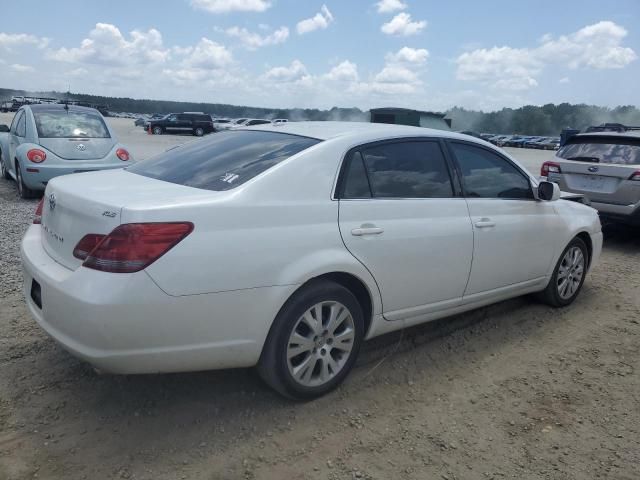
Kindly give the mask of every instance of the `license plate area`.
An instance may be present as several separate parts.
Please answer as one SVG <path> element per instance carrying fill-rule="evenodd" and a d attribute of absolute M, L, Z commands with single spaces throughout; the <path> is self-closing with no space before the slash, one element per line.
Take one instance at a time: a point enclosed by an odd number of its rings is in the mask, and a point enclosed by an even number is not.
<path fill-rule="evenodd" d="M 40 309 L 42 309 L 42 304 L 41 287 L 39 283 L 34 279 L 32 279 L 31 289 L 30 294 L 30 296 L 33 301 L 38 307 Z"/>
<path fill-rule="evenodd" d="M 618 179 L 610 177 L 598 175 L 592 175 L 572 174 L 569 186 L 571 189 L 594 192 L 611 193 L 615 192 L 618 184 Z"/>

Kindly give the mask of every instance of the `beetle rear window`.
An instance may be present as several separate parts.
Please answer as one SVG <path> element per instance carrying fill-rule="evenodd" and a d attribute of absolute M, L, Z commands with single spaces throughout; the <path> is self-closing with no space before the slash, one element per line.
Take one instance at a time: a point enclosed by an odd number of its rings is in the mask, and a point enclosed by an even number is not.
<path fill-rule="evenodd" d="M 59 109 L 55 110 L 33 111 L 34 116 L 39 138 L 110 138 L 110 135 L 102 117 L 97 113 Z"/>
<path fill-rule="evenodd" d="M 217 191 L 229 190 L 242 184 L 290 157 L 318 143 L 317 139 L 282 133 L 255 131 L 233 131 L 212 134 L 204 139 L 192 142 L 131 166 L 128 171 L 145 176 L 169 182 L 202 189 Z"/>

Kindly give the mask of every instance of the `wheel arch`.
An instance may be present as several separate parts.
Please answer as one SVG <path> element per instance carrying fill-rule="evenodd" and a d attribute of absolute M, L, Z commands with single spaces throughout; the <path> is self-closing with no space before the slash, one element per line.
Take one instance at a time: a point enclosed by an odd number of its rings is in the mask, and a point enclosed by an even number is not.
<path fill-rule="evenodd" d="M 574 238 L 578 238 L 582 240 L 586 244 L 588 256 L 587 261 L 587 270 L 590 266 L 593 255 L 593 245 L 591 237 L 587 231 L 581 231 L 574 236 Z"/>

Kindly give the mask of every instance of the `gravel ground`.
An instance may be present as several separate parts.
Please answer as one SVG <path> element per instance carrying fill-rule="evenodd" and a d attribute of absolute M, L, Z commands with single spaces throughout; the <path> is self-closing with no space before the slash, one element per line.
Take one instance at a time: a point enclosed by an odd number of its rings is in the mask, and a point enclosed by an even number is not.
<path fill-rule="evenodd" d="M 36 201 L 18 201 L 13 183 L 0 178 L 0 480 L 36 478 L 59 479 L 362 479 L 637 479 L 640 462 L 640 323 L 640 233 L 620 228 L 607 228 L 601 262 L 587 278 L 582 294 L 571 307 L 556 311 L 524 297 L 374 340 L 366 345 L 355 371 L 338 391 L 306 405 L 285 401 L 262 385 L 251 370 L 134 376 L 99 375 L 56 345 L 29 317 L 20 294 L 19 239 L 32 218 Z M 533 170 L 543 160 L 523 151 L 515 154 L 525 155 Z M 191 139 L 166 136 L 175 142 Z M 142 135 L 143 142 L 156 140 Z"/>

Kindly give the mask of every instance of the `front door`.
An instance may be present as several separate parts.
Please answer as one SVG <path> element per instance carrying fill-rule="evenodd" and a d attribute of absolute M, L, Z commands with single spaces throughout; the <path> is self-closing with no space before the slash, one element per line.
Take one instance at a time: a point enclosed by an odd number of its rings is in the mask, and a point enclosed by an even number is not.
<path fill-rule="evenodd" d="M 461 300 L 470 271 L 473 242 L 473 235 L 465 199 L 455 196 L 448 166 L 438 140 L 401 140 L 364 146 L 351 152 L 346 161 L 338 193 L 340 199 L 339 216 L 340 231 L 346 247 L 373 275 L 381 292 L 384 316 L 390 320 L 413 317 L 455 304 Z"/>
<path fill-rule="evenodd" d="M 553 258 L 556 232 L 561 228 L 561 219 L 555 212 L 552 203 L 535 200 L 529 177 L 507 158 L 490 149 L 468 143 L 452 141 L 450 146 L 459 167 L 474 232 L 473 264 L 465 296 L 471 295 L 509 286 L 516 288 L 518 284 L 543 278 L 549 270 Z"/>

